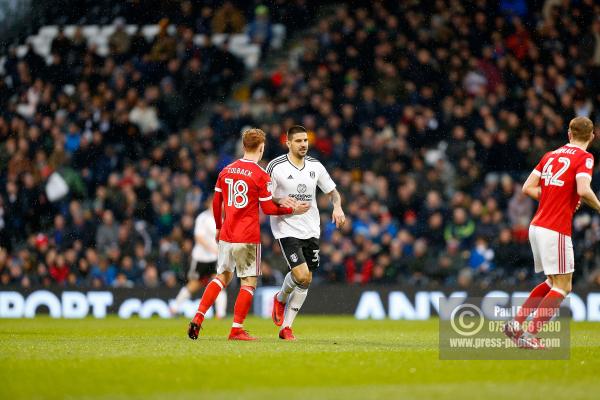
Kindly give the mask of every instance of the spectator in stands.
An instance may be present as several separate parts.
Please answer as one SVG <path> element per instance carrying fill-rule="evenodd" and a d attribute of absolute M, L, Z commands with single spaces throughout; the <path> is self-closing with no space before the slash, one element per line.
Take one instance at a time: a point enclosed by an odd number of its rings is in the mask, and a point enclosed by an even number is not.
<path fill-rule="evenodd" d="M 232 1 L 225 1 L 221 7 L 216 10 L 212 19 L 212 33 L 225 33 L 230 34 L 242 32 L 246 23 L 242 12 L 234 5 Z"/>
<path fill-rule="evenodd" d="M 251 42 L 260 46 L 261 48 L 261 55 L 264 59 L 268 53 L 273 35 L 272 31 L 272 27 L 269 16 L 269 8 L 263 5 L 256 6 L 254 19 L 248 24 L 247 33 Z"/>
<path fill-rule="evenodd" d="M 166 15 L 179 26 L 172 30 L 162 20 L 159 35 L 149 44 L 139 28 L 121 58 L 111 45 L 106 56 L 96 44 L 87 45 L 76 29 L 72 40 L 63 32 L 51 43 L 50 65 L 30 46 L 24 58 L 13 49 L 7 51 L 0 93 L 0 244 L 7 257 L 0 256 L 0 281 L 4 284 L 51 286 L 55 281 L 50 271 L 60 253 L 71 271 L 65 283 L 97 287 L 110 284 L 167 286 L 185 263 L 190 225 L 205 194 L 211 191 L 217 173 L 236 152 L 239 131 L 246 125 L 260 126 L 269 134 L 268 158 L 285 152 L 283 131 L 298 122 L 308 127 L 312 154 L 327 165 L 348 204 L 348 224 L 342 231 L 333 230 L 324 215 L 322 258 L 315 280 L 357 284 L 403 282 L 410 279 L 419 284 L 487 285 L 494 280 L 518 283 L 531 277 L 522 271 L 531 267 L 525 228 L 535 205 L 525 200 L 514 185 L 529 173 L 542 153 L 564 141 L 564 123 L 575 114 L 588 115 L 599 123 L 600 98 L 595 77 L 599 6 L 588 2 L 550 5 L 544 12 L 531 3 L 525 11 L 512 12 L 514 6 L 486 1 L 451 5 L 435 3 L 429 15 L 409 2 L 371 3 L 339 8 L 310 25 L 298 22 L 299 28 L 308 28 L 296 50 L 261 66 L 233 99 L 226 96 L 245 74 L 244 65 L 208 37 L 203 45 L 194 34 L 244 32 L 244 15 L 257 15 L 255 2 L 239 11 L 230 1 L 216 9 L 184 0 L 177 8 L 127 11 L 130 22 L 153 23 Z M 573 233 L 586 280 L 598 256 L 597 225 L 583 207 Z M 301 3 L 276 1 L 268 4 L 269 22 L 296 21 L 312 9 Z M 48 178 L 55 171 L 68 184 L 68 194 L 52 202 L 45 197 Z M 264 257 L 273 269 L 285 269 L 276 246 L 265 238 Z M 212 99 L 220 104 L 204 111 L 208 122 L 199 127 L 191 123 L 199 106 Z M 491 263 L 485 256 L 492 249 L 496 268 L 476 273 L 465 266 L 469 260 L 478 269 Z M 35 244 L 38 232 L 51 238 L 47 243 Z M 102 221 L 107 212 L 113 215 L 112 226 Z M 598 156 L 598 144 L 589 149 Z"/>
<path fill-rule="evenodd" d="M 111 53 L 119 63 L 125 60 L 129 52 L 131 44 L 131 39 L 125 29 L 125 20 L 122 18 L 117 18 L 114 22 L 115 31 L 110 35 L 108 42 Z"/>

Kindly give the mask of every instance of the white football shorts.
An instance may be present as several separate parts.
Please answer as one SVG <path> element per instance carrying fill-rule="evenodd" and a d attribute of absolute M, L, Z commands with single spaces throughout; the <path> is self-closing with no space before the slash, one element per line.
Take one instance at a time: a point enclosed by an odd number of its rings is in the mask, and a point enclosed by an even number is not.
<path fill-rule="evenodd" d="M 542 272 L 546 275 L 552 275 L 572 273 L 574 270 L 574 258 L 573 247 L 571 237 L 552 230 L 537 226 L 530 225 L 529 232 L 529 238 L 534 258 L 535 272 L 537 273 Z"/>
<path fill-rule="evenodd" d="M 221 240 L 218 245 L 217 274 L 220 274 L 226 271 L 231 272 L 236 271 L 238 277 L 241 278 L 261 275 L 261 245 L 253 243 L 230 243 Z"/>

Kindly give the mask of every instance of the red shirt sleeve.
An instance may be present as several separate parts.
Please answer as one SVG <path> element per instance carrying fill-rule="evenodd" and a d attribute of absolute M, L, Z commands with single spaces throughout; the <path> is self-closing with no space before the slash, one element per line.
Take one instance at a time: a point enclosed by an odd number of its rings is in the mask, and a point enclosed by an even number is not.
<path fill-rule="evenodd" d="M 533 173 L 537 175 L 538 177 L 542 175 L 544 164 L 546 161 L 546 153 L 540 160 L 532 172 Z"/>
<path fill-rule="evenodd" d="M 265 171 L 259 180 L 259 189 L 258 187 L 259 195 L 259 201 L 262 202 L 267 201 L 272 199 L 272 187 L 271 178 Z"/>
<path fill-rule="evenodd" d="M 269 199 L 264 201 L 261 200 L 260 203 L 261 208 L 265 214 L 270 215 L 288 215 L 293 213 L 293 209 L 288 207 L 281 207 L 274 203 L 272 199 Z"/>
<path fill-rule="evenodd" d="M 213 199 L 212 206 L 213 204 L 213 216 L 215 221 L 216 227 L 217 230 L 221 229 L 222 225 L 222 194 L 220 191 L 216 191 L 214 196 Z"/>
<path fill-rule="evenodd" d="M 576 172 L 576 178 L 584 176 L 585 177 L 589 177 L 591 180 L 594 164 L 594 160 L 593 155 L 589 154 L 587 154 L 583 157 L 582 157 L 581 161 L 575 172 Z"/>
<path fill-rule="evenodd" d="M 223 189 L 222 188 L 222 183 L 221 174 L 218 175 L 217 181 L 215 185 L 214 191 L 217 192 L 222 193 Z"/>

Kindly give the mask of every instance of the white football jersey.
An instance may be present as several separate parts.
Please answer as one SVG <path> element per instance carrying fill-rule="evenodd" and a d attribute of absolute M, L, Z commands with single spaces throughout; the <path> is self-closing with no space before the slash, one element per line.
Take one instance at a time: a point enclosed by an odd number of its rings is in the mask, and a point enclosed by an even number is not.
<path fill-rule="evenodd" d="M 323 165 L 317 160 L 309 156 L 305 157 L 304 168 L 297 168 L 290 160 L 286 154 L 272 160 L 268 165 L 266 170 L 272 178 L 272 193 L 274 198 L 284 198 L 290 196 L 295 198 L 299 201 L 307 201 L 312 205 L 307 212 L 301 215 L 293 215 L 271 216 L 270 221 L 272 231 L 275 238 L 292 237 L 299 239 L 320 238 L 320 218 L 317 206 L 316 195 L 317 186 L 325 193 L 329 193 L 337 187 Z"/>
<path fill-rule="evenodd" d="M 208 209 L 198 215 L 195 221 L 194 237 L 201 236 L 206 242 L 214 244 L 215 249 L 217 245 L 215 238 L 216 234 L 216 226 L 212 211 Z M 198 243 L 194 239 L 195 244 L 192 251 L 192 257 L 194 261 L 205 263 L 213 262 L 217 260 L 217 254 L 210 249 Z"/>

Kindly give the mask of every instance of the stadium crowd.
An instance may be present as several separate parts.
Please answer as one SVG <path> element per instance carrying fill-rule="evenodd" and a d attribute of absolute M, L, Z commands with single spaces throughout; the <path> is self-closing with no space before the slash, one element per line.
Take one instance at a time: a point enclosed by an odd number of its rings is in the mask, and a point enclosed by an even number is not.
<path fill-rule="evenodd" d="M 225 97 L 245 73 L 242 64 L 224 49 L 195 46 L 189 38 L 200 29 L 199 18 L 179 18 L 176 37 L 167 34 L 165 20 L 153 44 L 119 30 L 111 40 L 111 56 L 102 59 L 83 41 L 59 36 L 52 45 L 52 63 L 48 65 L 30 49 L 23 59 L 8 53 L 0 86 L 0 285 L 62 285 L 91 287 L 176 286 L 183 280 L 191 252 L 194 219 L 210 193 L 219 170 L 238 155 L 241 129 L 254 125 L 268 132 L 265 162 L 286 151 L 284 131 L 297 122 L 309 129 L 312 154 L 326 165 L 343 196 L 348 221 L 340 232 L 331 225 L 326 199 L 320 198 L 323 227 L 321 265 L 314 281 L 358 284 L 399 282 L 414 285 L 488 286 L 500 282 L 516 284 L 534 279 L 526 228 L 537 206 L 522 194 L 519 186 L 544 152 L 566 142 L 566 125 L 571 117 L 584 114 L 600 125 L 600 33 L 599 6 L 588 0 L 573 4 L 550 0 L 532 8 L 533 1 L 435 1 L 421 2 L 361 2 L 351 7 L 337 6 L 332 14 L 320 18 L 274 68 L 252 70 L 247 90 L 236 106 L 215 105 L 209 124 L 194 130 L 188 125 L 201 101 Z M 579 283 L 600 284 L 600 219 L 584 208 L 576 216 L 573 235 Z M 279 284 L 287 266 L 265 220 L 263 232 L 263 284 Z M 69 195 L 50 202 L 45 189 L 55 171 L 69 186 Z M 209 12 L 182 1 L 182 13 L 191 6 L 193 15 L 216 18 L 219 8 Z M 600 169 L 596 168 L 592 187 L 599 190 Z M 590 150 L 598 156 L 598 142 Z M 215 29 L 209 20 L 202 27 Z"/>

